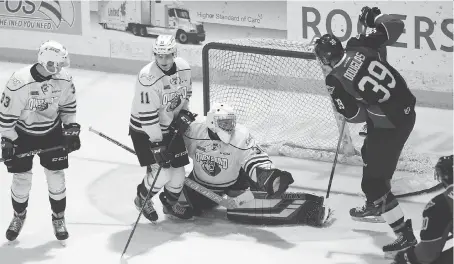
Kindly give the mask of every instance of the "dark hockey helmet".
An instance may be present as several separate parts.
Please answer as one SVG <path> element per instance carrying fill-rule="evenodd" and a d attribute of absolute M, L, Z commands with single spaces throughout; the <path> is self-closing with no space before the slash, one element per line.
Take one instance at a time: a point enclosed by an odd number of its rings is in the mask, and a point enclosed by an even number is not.
<path fill-rule="evenodd" d="M 315 41 L 315 46 L 314 50 L 317 57 L 324 65 L 330 65 L 332 62 L 336 63 L 343 57 L 344 51 L 341 41 L 335 36 L 331 34 L 326 34 L 321 37 Z"/>
<path fill-rule="evenodd" d="M 435 179 L 439 180 L 442 184 L 446 187 L 453 184 L 453 155 L 449 155 L 451 156 L 446 156 L 440 157 L 435 167 Z"/>

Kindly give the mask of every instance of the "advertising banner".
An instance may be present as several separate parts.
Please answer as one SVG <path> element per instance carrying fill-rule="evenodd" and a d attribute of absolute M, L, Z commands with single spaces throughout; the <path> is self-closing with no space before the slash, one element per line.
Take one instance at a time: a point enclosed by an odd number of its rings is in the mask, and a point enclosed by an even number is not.
<path fill-rule="evenodd" d="M 81 1 L 27 1 L 17 0 L 13 1 L 9 0 L 0 0 L 0 29 L 17 30 L 38 31 L 52 33 L 76 35 L 82 35 L 81 10 Z"/>
<path fill-rule="evenodd" d="M 190 9 L 194 19 L 203 22 L 240 26 L 273 29 L 286 30 L 287 17 L 286 16 L 286 1 L 212 1 L 188 1 L 184 4 Z"/>
<path fill-rule="evenodd" d="M 383 13 L 394 15 L 405 23 L 405 32 L 389 50 L 388 55 L 389 60 L 395 64 L 398 69 L 433 72 L 450 74 L 450 79 L 443 80 L 443 82 L 450 81 L 452 91 L 452 74 L 453 66 L 452 62 L 453 42 L 453 3 L 449 1 L 429 1 L 425 2 L 417 1 L 389 1 L 373 2 L 367 1 L 361 2 L 295 1 L 288 1 L 287 12 L 287 33 L 289 39 L 309 41 L 316 35 L 332 33 L 343 41 L 353 37 L 364 30 L 357 22 L 362 6 L 378 6 Z"/>
<path fill-rule="evenodd" d="M 90 2 L 90 34 L 101 38 L 120 39 L 123 43 L 130 42 L 146 42 L 153 43 L 156 36 L 162 34 L 174 35 L 180 44 L 200 46 L 208 42 L 220 40 L 239 38 L 286 38 L 287 16 L 287 1 L 172 1 L 168 0 L 162 1 L 148 0 L 138 1 L 98 0 Z"/>

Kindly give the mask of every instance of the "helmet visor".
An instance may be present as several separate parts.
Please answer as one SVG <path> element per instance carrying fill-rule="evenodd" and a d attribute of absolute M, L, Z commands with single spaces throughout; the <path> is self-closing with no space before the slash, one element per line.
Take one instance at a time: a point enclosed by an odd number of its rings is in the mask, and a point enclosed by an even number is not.
<path fill-rule="evenodd" d="M 236 117 L 234 116 L 226 116 L 220 117 L 222 116 L 218 117 L 217 117 L 215 121 L 218 128 L 226 132 L 231 135 L 233 132 L 235 128 L 236 124 Z"/>

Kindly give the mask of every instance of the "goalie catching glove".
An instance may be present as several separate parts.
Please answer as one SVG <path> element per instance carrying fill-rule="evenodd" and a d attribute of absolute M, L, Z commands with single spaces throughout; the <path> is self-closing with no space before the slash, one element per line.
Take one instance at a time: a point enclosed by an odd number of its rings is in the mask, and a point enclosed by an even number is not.
<path fill-rule="evenodd" d="M 289 172 L 273 168 L 267 168 L 263 166 L 256 167 L 256 181 L 259 188 L 267 192 L 268 196 L 265 198 L 270 199 L 278 197 L 288 189 L 288 186 L 294 182 L 293 176 Z"/>

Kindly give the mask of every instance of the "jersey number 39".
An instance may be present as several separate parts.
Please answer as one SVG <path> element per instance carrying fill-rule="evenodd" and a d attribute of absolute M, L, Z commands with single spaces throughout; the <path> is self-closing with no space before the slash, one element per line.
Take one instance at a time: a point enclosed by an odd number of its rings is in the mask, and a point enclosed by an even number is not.
<path fill-rule="evenodd" d="M 362 77 L 358 84 L 358 89 L 364 92 L 369 89 L 376 93 L 378 97 L 378 104 L 386 101 L 390 98 L 391 94 L 389 90 L 395 87 L 396 81 L 394 77 L 391 72 L 387 69 L 385 65 L 378 61 L 371 61 L 369 65 L 367 70 L 370 75 L 366 75 Z"/>

